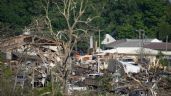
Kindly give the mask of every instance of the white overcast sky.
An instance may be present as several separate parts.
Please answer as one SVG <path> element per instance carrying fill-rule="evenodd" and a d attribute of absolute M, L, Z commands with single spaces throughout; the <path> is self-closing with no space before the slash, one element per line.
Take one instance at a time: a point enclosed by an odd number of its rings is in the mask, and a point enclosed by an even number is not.
<path fill-rule="evenodd" d="M 171 0 L 168 1 L 171 3 Z"/>

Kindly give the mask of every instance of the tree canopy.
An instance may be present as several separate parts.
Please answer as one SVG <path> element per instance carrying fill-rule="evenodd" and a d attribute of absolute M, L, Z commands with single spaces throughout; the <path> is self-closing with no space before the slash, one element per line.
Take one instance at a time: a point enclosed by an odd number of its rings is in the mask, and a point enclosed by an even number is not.
<path fill-rule="evenodd" d="M 85 14 L 83 19 L 86 18 L 90 18 L 96 16 L 91 23 L 91 25 L 97 28 L 97 29 L 104 30 L 101 32 L 101 36 L 104 36 L 105 32 L 111 34 L 114 38 L 118 39 L 129 38 L 138 38 L 138 34 L 135 30 L 141 29 L 145 30 L 145 33 L 146 37 L 151 38 L 157 38 L 161 39 L 165 41 L 166 40 L 166 36 L 171 37 L 171 3 L 169 3 L 169 0 L 89 0 L 88 3 Z M 4 36 L 12 36 L 16 35 L 21 34 L 25 26 L 27 26 L 33 22 L 34 18 L 37 18 L 45 15 L 45 13 L 42 8 L 43 0 L 1 0 L 0 3 L 0 31 L 1 37 Z M 62 29 L 66 26 L 66 23 L 63 17 L 59 14 L 58 13 L 56 8 L 57 8 L 54 4 L 50 4 L 49 12 L 50 18 L 52 22 L 52 26 L 57 30 Z M 171 41 L 171 38 L 169 38 L 169 41 Z M 60 4 L 60 1 L 57 3 Z M 53 2 L 53 0 L 49 1 Z M 94 35 L 98 35 L 98 33 Z"/>

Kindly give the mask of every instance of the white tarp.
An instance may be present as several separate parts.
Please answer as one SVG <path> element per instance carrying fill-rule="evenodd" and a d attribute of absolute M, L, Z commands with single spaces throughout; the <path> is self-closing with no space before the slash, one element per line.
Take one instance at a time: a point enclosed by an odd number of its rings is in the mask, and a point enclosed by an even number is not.
<path fill-rule="evenodd" d="M 156 42 L 161 43 L 162 41 L 155 38 L 156 39 L 154 39 L 150 42 Z"/>
<path fill-rule="evenodd" d="M 95 55 L 105 55 L 107 53 L 111 53 L 111 54 L 115 53 L 122 54 L 135 54 L 133 55 L 138 54 L 142 53 L 141 52 L 141 48 L 139 47 L 134 48 L 136 47 L 119 47 L 121 48 L 117 48 L 108 50 L 103 50 L 99 53 Z M 143 54 L 150 55 L 156 55 L 160 52 L 157 50 L 155 50 L 147 48 L 143 48 L 142 50 Z M 171 56 L 171 51 L 166 51 L 168 52 L 164 51 L 160 51 L 165 55 Z"/>
<path fill-rule="evenodd" d="M 90 36 L 90 48 L 93 48 L 93 36 Z"/>
<path fill-rule="evenodd" d="M 141 69 L 141 66 L 139 65 L 134 65 L 130 63 L 126 62 L 124 62 L 120 61 L 124 68 L 125 73 L 129 74 L 130 73 L 139 73 Z"/>
<path fill-rule="evenodd" d="M 107 34 L 106 33 L 105 38 L 101 43 L 102 44 L 106 44 L 111 43 L 115 41 L 116 41 L 111 35 Z"/>
<path fill-rule="evenodd" d="M 102 52 L 102 49 L 98 47 L 96 50 L 96 52 L 99 52 L 97 53 Z"/>
<path fill-rule="evenodd" d="M 114 49 L 106 50 L 101 51 L 101 53 L 113 53 L 126 54 L 140 54 L 140 50 L 142 50 L 138 47 L 136 48 L 134 47 L 122 47 Z M 157 52 L 159 51 L 146 48 L 143 48 L 143 53 L 146 54 L 152 55 L 156 55 L 159 53 Z"/>

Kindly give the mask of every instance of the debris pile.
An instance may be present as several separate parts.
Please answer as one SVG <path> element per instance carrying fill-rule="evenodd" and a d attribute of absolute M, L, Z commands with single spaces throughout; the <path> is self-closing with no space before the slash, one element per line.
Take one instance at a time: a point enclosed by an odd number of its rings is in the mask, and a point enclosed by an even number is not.
<path fill-rule="evenodd" d="M 27 86 L 31 87 L 32 89 L 37 88 L 46 87 L 48 84 L 48 82 L 55 83 L 55 85 L 58 81 L 62 81 L 63 85 L 65 83 L 66 88 L 66 92 L 71 95 L 76 93 L 80 91 L 89 91 L 93 94 L 100 93 L 104 94 L 105 93 L 134 96 L 158 96 L 156 95 L 163 96 L 170 96 L 171 94 L 169 92 L 171 89 L 171 77 L 170 79 L 171 74 L 169 70 L 164 70 L 159 66 L 152 66 L 152 64 L 143 64 L 143 65 L 133 61 L 133 59 L 122 59 L 115 54 L 114 53 L 110 54 L 97 54 L 80 56 L 78 53 L 72 53 L 75 55 L 63 55 L 64 51 L 63 44 L 61 41 L 54 40 L 42 38 L 35 36 L 23 35 L 3 40 L 0 44 L 0 48 L 1 52 L 5 53 L 4 57 L 6 58 L 3 62 L 6 66 L 10 68 L 13 73 L 14 78 L 13 79 L 15 83 L 14 86 L 14 90 L 18 86 L 22 87 Z M 0 68 L 0 76 L 2 72 Z M 67 62 L 67 65 L 63 64 Z"/>

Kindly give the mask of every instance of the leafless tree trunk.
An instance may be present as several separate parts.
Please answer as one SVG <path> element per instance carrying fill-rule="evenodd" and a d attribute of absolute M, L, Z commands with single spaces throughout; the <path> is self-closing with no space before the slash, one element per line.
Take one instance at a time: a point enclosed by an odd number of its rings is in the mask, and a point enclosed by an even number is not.
<path fill-rule="evenodd" d="M 65 36 L 62 38 L 67 38 L 66 41 L 63 41 L 63 45 L 64 51 L 63 55 L 60 54 L 62 62 L 62 66 L 59 67 L 63 69 L 63 72 L 60 71 L 57 75 L 61 76 L 63 77 L 59 79 L 62 79 L 63 88 L 63 92 L 66 92 L 66 85 L 68 81 L 69 76 L 71 69 L 69 69 L 69 65 L 70 67 L 72 63 L 73 62 L 69 61 L 71 57 L 70 55 L 73 50 L 73 49 L 75 45 L 82 37 L 83 36 L 87 35 L 89 29 L 85 28 L 81 28 L 77 27 L 78 25 L 83 24 L 88 26 L 88 22 L 89 24 L 95 17 L 85 19 L 87 20 L 82 20 L 82 16 L 84 15 L 86 9 L 86 5 L 88 1 L 89 0 L 61 0 L 60 3 L 62 2 L 63 3 L 59 5 L 59 1 L 57 2 L 53 2 L 55 1 L 50 2 L 49 0 L 42 0 L 42 5 L 45 11 L 46 24 L 48 25 L 48 28 L 51 35 L 53 39 L 57 41 L 61 39 L 62 36 Z M 59 13 L 63 16 L 66 22 L 67 26 L 64 30 L 60 30 L 56 32 L 54 32 L 51 19 L 50 20 L 49 13 L 49 4 L 51 3 L 55 4 L 58 9 Z M 71 23 L 71 19 L 73 20 Z M 78 34 L 79 32 L 79 36 Z M 55 63 L 57 63 L 56 61 Z M 60 70 L 59 68 L 58 70 Z M 53 82 L 52 84 L 54 84 Z"/>

